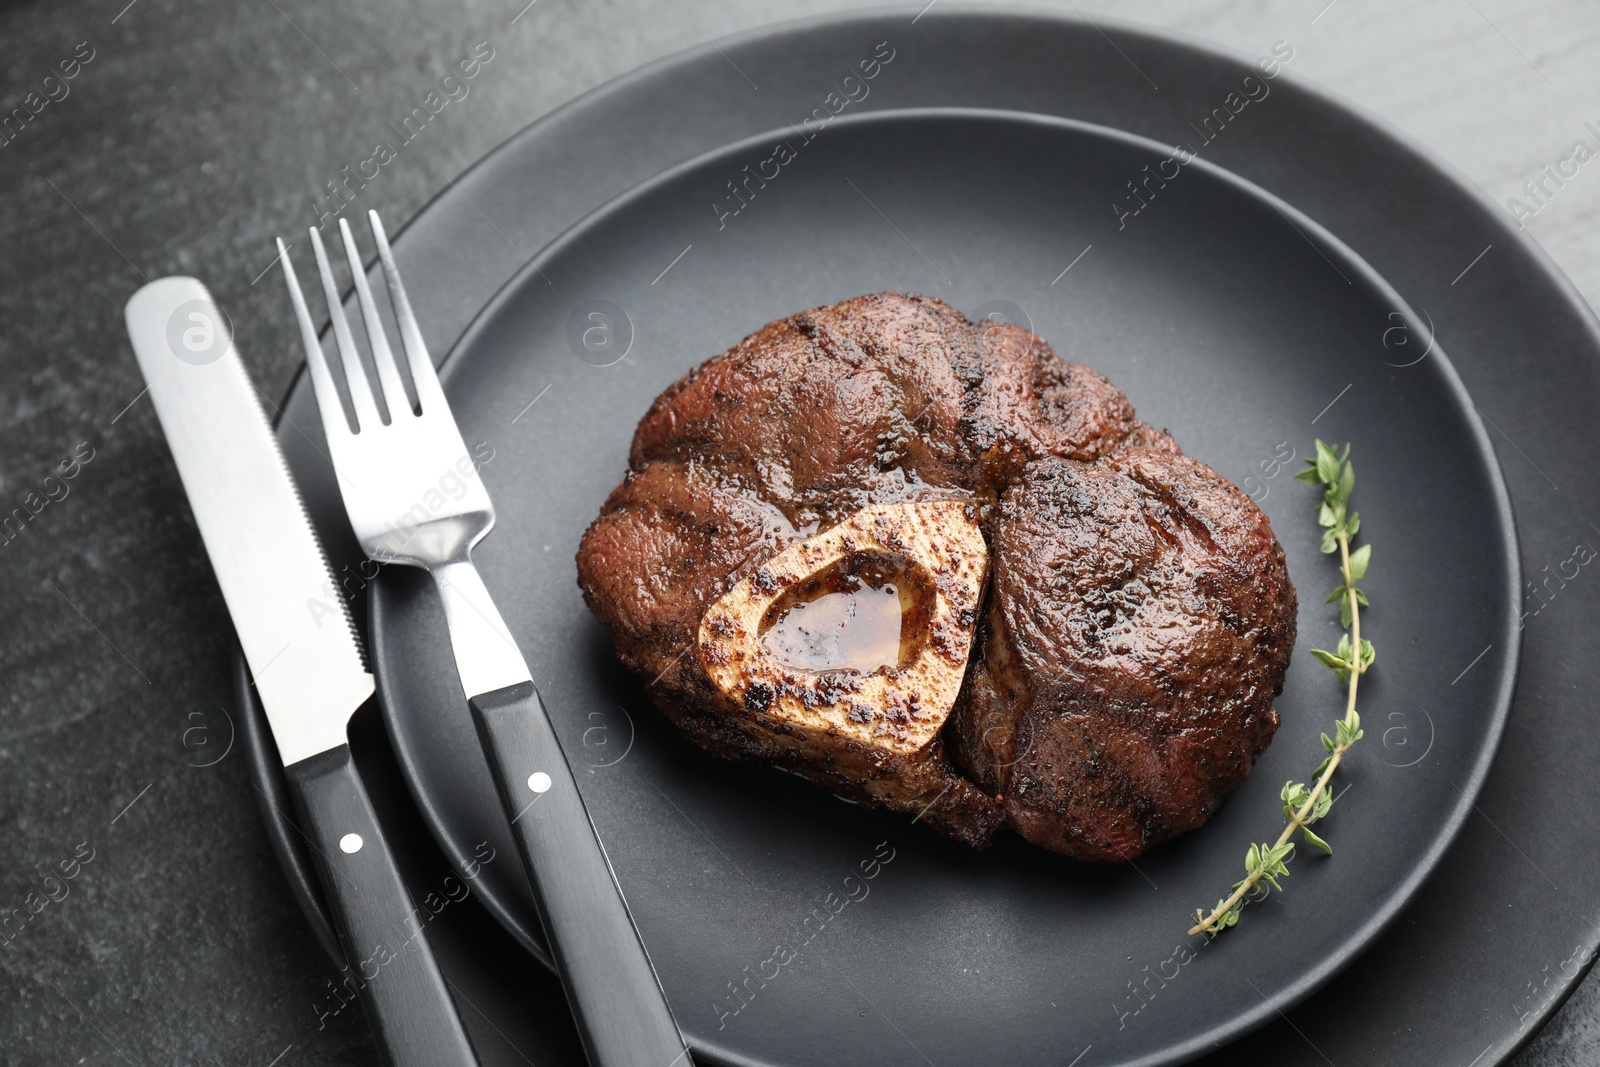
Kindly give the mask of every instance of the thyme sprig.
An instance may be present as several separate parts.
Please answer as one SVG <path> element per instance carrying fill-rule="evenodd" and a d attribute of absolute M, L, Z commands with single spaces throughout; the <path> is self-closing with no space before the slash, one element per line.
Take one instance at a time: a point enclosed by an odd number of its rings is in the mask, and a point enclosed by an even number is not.
<path fill-rule="evenodd" d="M 1324 531 L 1320 550 L 1325 554 L 1338 553 L 1342 582 L 1324 601 L 1339 604 L 1341 626 L 1345 629 L 1334 652 L 1313 648 L 1312 655 L 1334 673 L 1339 683 L 1347 688 L 1345 715 L 1335 723 L 1335 737 L 1320 736 L 1327 755 L 1313 773 L 1314 785 L 1287 781 L 1280 793 L 1286 825 L 1274 844 L 1252 844 L 1245 858 L 1246 877 L 1233 885 L 1231 895 L 1220 900 L 1210 913 L 1198 908 L 1190 935 L 1204 932 L 1213 937 L 1238 923 L 1247 895 L 1259 888 L 1263 893 L 1283 889 L 1278 879 L 1289 875 L 1288 863 L 1295 851 L 1294 836 L 1298 831 L 1309 844 L 1330 855 L 1333 849 L 1309 827 L 1327 815 L 1334 801 L 1329 782 L 1346 754 L 1364 736 L 1356 704 L 1359 680 L 1372 666 L 1376 655 L 1371 641 L 1361 638 L 1360 609 L 1370 603 L 1356 583 L 1366 576 L 1371 556 L 1370 543 L 1352 550 L 1351 543 L 1360 529 L 1360 515 L 1348 509 L 1355 478 L 1347 443 L 1342 452 L 1318 439 L 1307 469 L 1296 474 L 1297 480 L 1324 488 L 1318 519 Z"/>

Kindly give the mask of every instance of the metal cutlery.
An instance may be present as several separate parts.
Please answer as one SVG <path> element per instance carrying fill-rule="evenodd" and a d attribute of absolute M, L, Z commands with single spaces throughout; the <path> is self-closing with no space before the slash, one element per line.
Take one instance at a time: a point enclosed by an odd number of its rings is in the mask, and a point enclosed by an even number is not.
<path fill-rule="evenodd" d="M 415 396 L 409 398 L 350 228 L 344 218 L 338 222 L 379 385 L 375 394 L 362 364 L 318 229 L 309 231 L 355 420 L 347 416 L 285 245 L 277 243 L 337 478 L 353 530 L 366 554 L 376 561 L 422 567 L 430 573 L 441 596 L 462 689 L 533 888 L 538 909 L 589 1059 L 601 1067 L 670 1067 L 690 1059 L 526 664 L 470 557 L 472 548 L 491 530 L 496 516 L 439 383 L 378 215 L 368 214 Z M 451 500 L 436 491 L 440 477 L 451 471 L 467 486 Z"/>
<path fill-rule="evenodd" d="M 349 616 L 223 317 L 200 281 L 170 276 L 143 286 L 126 304 L 125 315 L 129 336 L 267 715 L 345 950 L 380 1049 L 395 1067 L 469 1067 L 477 1062 L 351 757 L 346 738 L 347 721 L 376 692 Z"/>

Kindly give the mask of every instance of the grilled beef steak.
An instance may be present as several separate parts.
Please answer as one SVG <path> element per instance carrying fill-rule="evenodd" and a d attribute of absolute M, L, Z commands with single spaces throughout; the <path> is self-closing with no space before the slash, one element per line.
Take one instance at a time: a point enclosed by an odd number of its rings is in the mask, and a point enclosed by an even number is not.
<path fill-rule="evenodd" d="M 1031 842 L 1088 859 L 1123 859 L 1205 820 L 1269 743 L 1294 632 L 1295 597 L 1268 522 L 1241 492 L 1136 417 L 1125 396 L 1094 370 L 1061 361 L 1041 339 L 1016 325 L 973 322 L 937 300 L 883 292 L 774 321 L 667 388 L 638 425 L 627 473 L 581 541 L 578 580 L 591 610 L 611 628 L 619 658 L 645 681 L 653 700 L 686 735 L 716 756 L 773 763 L 865 804 L 913 812 L 943 832 L 981 848 L 1007 822 Z"/>

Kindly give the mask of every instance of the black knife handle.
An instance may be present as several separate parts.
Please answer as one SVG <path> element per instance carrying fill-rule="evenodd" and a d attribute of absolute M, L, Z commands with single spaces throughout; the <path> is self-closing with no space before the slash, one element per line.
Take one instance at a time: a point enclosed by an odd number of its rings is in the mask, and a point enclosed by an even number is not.
<path fill-rule="evenodd" d="M 590 1062 L 595 1067 L 682 1067 L 692 1062 L 545 710 L 531 681 L 470 698 L 471 712 L 532 886 L 545 933 L 556 962 Z"/>
<path fill-rule="evenodd" d="M 349 967 L 384 1061 L 397 1067 L 475 1067 L 477 1061 L 434 958 L 347 747 L 342 745 L 288 766 L 286 774 L 307 832 Z"/>

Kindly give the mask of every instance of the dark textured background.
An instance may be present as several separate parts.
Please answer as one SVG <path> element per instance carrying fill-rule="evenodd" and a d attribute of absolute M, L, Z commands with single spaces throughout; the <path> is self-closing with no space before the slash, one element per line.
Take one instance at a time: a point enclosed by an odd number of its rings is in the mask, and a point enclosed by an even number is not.
<path fill-rule="evenodd" d="M 0 109 L 8 111 L 86 40 L 95 57 L 0 155 L 0 513 L 20 505 L 54 467 L 87 441 L 94 456 L 0 553 L 6 598 L 0 642 L 0 911 L 17 907 L 73 851 L 94 856 L 0 952 L 0 1060 L 7 1064 L 367 1064 L 374 1061 L 358 1014 L 344 1011 L 319 1031 L 316 1007 L 333 975 L 289 895 L 267 846 L 242 760 L 227 748 L 229 625 L 125 339 L 120 308 L 146 275 L 196 273 L 231 314 L 250 369 L 267 394 L 282 394 L 297 364 L 276 275 L 251 283 L 272 261 L 271 237 L 310 224 L 322 182 L 359 159 L 481 39 L 497 49 L 465 100 L 451 104 L 363 193 L 389 220 L 402 220 L 488 149 L 574 95 L 657 57 L 720 35 L 838 4 L 686 0 L 540 1 L 470 2 L 250 0 L 208 2 L 0 3 Z M 1296 72 L 1334 87 L 1419 138 L 1503 201 L 1600 118 L 1600 16 L 1586 0 L 1440 2 L 1395 10 L 1379 0 L 1151 1 L 1088 8 L 1191 33 L 1252 54 L 1280 36 L 1296 40 Z M 1585 168 L 1529 226 L 1592 301 L 1600 294 L 1600 180 Z M 1600 1062 L 1600 979 L 1591 977 L 1517 1063 L 1523 1067 Z"/>

